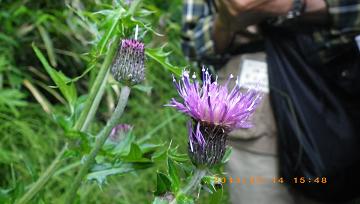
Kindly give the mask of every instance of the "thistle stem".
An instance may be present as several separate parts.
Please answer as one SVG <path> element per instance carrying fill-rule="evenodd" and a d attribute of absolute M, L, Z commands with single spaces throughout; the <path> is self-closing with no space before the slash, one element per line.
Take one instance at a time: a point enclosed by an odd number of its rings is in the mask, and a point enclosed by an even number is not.
<path fill-rule="evenodd" d="M 190 194 L 194 191 L 193 190 L 197 188 L 201 182 L 202 178 L 206 175 L 207 170 L 206 169 L 202 169 L 196 168 L 194 173 L 191 179 L 191 180 L 181 191 L 182 194 Z"/>
<path fill-rule="evenodd" d="M 117 49 L 120 38 L 116 37 L 109 50 L 106 55 L 106 57 L 95 80 L 94 84 L 91 89 L 88 97 L 85 103 L 85 106 L 81 114 L 74 127 L 74 130 L 78 130 L 85 131 L 87 128 L 91 120 L 94 116 L 97 110 L 105 89 L 106 81 L 107 77 L 109 73 L 109 69 Z M 61 162 L 61 157 L 65 154 L 67 147 L 67 143 L 62 149 L 59 154 L 52 162 L 46 170 L 40 177 L 32 186 L 20 199 L 18 204 L 25 203 L 31 200 L 43 187 L 47 182 L 53 175 Z"/>
<path fill-rule="evenodd" d="M 18 202 L 15 203 L 19 204 L 24 204 L 29 202 L 33 197 L 46 183 L 52 176 L 54 174 L 62 160 L 61 159 L 67 149 L 67 144 L 65 144 L 61 151 L 53 161 L 51 164 L 40 177 L 31 187 L 29 191 L 28 191 L 20 198 Z"/>
<path fill-rule="evenodd" d="M 194 190 L 198 187 L 201 182 L 202 178 L 206 175 L 207 169 L 201 168 L 196 168 L 192 177 L 190 181 L 185 187 L 180 190 L 175 198 L 169 203 L 172 204 L 176 204 L 177 202 L 176 197 L 177 197 L 182 194 L 187 195 L 193 193 Z"/>
<path fill-rule="evenodd" d="M 94 146 L 91 151 L 89 155 L 86 159 L 84 163 L 81 167 L 72 184 L 69 189 L 66 198 L 66 202 L 64 203 L 72 204 L 76 196 L 76 193 L 80 185 L 83 178 L 88 172 L 89 169 L 94 162 L 95 158 L 105 142 L 109 135 L 112 129 L 117 123 L 122 114 L 127 103 L 130 92 L 130 88 L 126 86 L 124 86 L 121 91 L 121 92 L 117 106 L 114 112 L 104 128 L 100 131 L 96 137 L 95 145 Z"/>
<path fill-rule="evenodd" d="M 84 131 L 87 129 L 88 125 L 94 116 L 104 93 L 105 86 L 107 77 L 109 74 L 109 69 L 110 67 L 117 50 L 119 41 L 120 40 L 117 36 L 114 41 L 111 45 L 110 48 L 106 54 L 106 56 L 104 62 L 101 67 L 99 72 L 92 87 L 85 103 L 85 107 L 81 113 L 79 118 L 76 123 L 74 127 L 75 130 L 79 130 Z"/>

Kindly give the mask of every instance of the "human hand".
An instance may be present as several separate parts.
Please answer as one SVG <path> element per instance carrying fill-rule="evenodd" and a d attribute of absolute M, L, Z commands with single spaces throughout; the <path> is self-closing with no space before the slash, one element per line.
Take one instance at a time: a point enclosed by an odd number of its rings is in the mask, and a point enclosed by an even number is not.
<path fill-rule="evenodd" d="M 229 30 L 236 31 L 246 28 L 247 26 L 256 24 L 269 17 L 286 14 L 290 10 L 292 6 L 292 0 L 215 0 L 219 11 L 218 14 L 219 21 L 223 23 Z"/>

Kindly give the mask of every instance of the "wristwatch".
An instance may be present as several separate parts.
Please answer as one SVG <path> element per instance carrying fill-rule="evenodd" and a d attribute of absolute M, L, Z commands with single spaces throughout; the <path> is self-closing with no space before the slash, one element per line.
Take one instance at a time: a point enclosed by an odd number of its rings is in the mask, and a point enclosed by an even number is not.
<path fill-rule="evenodd" d="M 298 17 L 302 15 L 305 11 L 306 5 L 305 0 L 293 0 L 293 2 L 292 9 L 286 14 L 286 18 L 289 19 L 293 19 Z"/>
<path fill-rule="evenodd" d="M 279 16 L 274 19 L 270 20 L 270 23 L 274 25 L 281 25 L 286 21 L 290 20 L 294 20 L 301 16 L 305 11 L 306 7 L 306 0 L 292 0 L 293 2 L 291 10 L 286 14 L 282 16 Z"/>

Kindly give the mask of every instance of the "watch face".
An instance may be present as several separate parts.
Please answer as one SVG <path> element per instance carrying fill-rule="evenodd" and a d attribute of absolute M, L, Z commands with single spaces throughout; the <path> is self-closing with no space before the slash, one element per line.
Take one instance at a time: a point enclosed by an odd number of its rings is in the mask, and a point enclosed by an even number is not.
<path fill-rule="evenodd" d="M 304 13 L 306 7 L 305 0 L 293 0 L 293 4 L 291 10 L 285 15 L 276 17 L 276 19 L 269 22 L 273 25 L 278 26 L 279 26 L 283 25 L 287 20 L 291 20 L 296 18 L 300 16 Z"/>
<path fill-rule="evenodd" d="M 290 10 L 289 13 L 287 14 L 293 16 L 290 18 L 294 18 L 300 16 L 304 12 L 305 8 L 305 1 L 303 0 L 294 0 L 292 10 L 291 8 L 291 12 Z"/>

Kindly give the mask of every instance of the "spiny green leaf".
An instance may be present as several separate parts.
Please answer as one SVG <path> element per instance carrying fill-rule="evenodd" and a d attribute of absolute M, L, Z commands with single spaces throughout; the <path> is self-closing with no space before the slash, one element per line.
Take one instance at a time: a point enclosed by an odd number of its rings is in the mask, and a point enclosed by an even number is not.
<path fill-rule="evenodd" d="M 168 62 L 168 58 L 166 57 L 171 53 L 168 53 L 164 52 L 162 48 L 157 48 L 153 49 L 151 48 L 147 48 L 146 51 L 145 50 L 147 56 L 159 63 L 165 68 L 173 73 L 178 76 L 181 76 L 182 70 L 182 68 L 173 65 Z"/>
<path fill-rule="evenodd" d="M 180 186 L 180 179 L 177 167 L 176 168 L 176 163 L 170 158 L 168 158 L 168 172 L 172 182 L 171 181 L 172 192 L 177 192 L 179 190 Z"/>
<path fill-rule="evenodd" d="M 90 173 L 86 176 L 87 180 L 96 180 L 101 186 L 105 182 L 107 177 L 112 175 L 116 175 L 128 173 L 136 170 L 145 169 L 150 167 L 153 165 L 150 163 L 143 163 L 139 164 L 135 163 L 123 163 L 125 164 L 121 164 L 121 166 L 112 168 L 104 169 Z"/>
<path fill-rule="evenodd" d="M 130 151 L 131 145 L 134 142 L 135 138 L 133 134 L 131 132 L 130 134 L 126 134 L 128 135 L 122 140 L 121 141 L 115 148 L 112 152 L 112 154 L 120 156 L 128 155 Z"/>
<path fill-rule="evenodd" d="M 108 44 L 109 40 L 116 34 L 116 29 L 118 25 L 119 21 L 124 13 L 124 9 L 120 8 L 116 11 L 118 11 L 114 17 L 112 18 L 111 18 L 113 22 L 111 22 L 111 26 L 106 29 L 105 34 L 99 42 L 98 44 L 99 52 L 100 55 L 103 54 L 105 49 Z"/>
<path fill-rule="evenodd" d="M 134 143 L 131 143 L 131 145 L 129 153 L 127 155 L 121 156 L 122 161 L 131 162 L 150 162 L 150 160 L 146 158 L 143 157 L 143 153 L 138 145 Z"/>
<path fill-rule="evenodd" d="M 157 175 L 157 184 L 156 191 L 154 193 L 155 196 L 160 196 L 171 190 L 171 182 L 168 176 L 160 172 L 158 172 Z"/>
<path fill-rule="evenodd" d="M 215 190 L 210 196 L 210 204 L 221 204 L 223 195 L 223 189 L 221 186 L 220 188 L 216 188 L 216 192 Z"/>
<path fill-rule="evenodd" d="M 182 154 L 177 152 L 177 148 L 173 148 L 169 150 L 168 154 L 171 159 L 177 162 L 183 163 L 189 161 L 189 158 L 187 154 Z"/>
<path fill-rule="evenodd" d="M 146 144 L 142 144 L 141 143 L 140 148 L 143 153 L 155 152 L 154 151 L 160 147 L 162 147 L 165 145 L 163 144 L 154 144 L 144 143 Z"/>
<path fill-rule="evenodd" d="M 167 156 L 168 156 L 167 152 L 169 151 L 165 150 L 161 150 L 159 151 L 158 151 L 153 154 L 151 160 L 157 162 L 155 161 L 161 162 L 167 160 Z"/>

